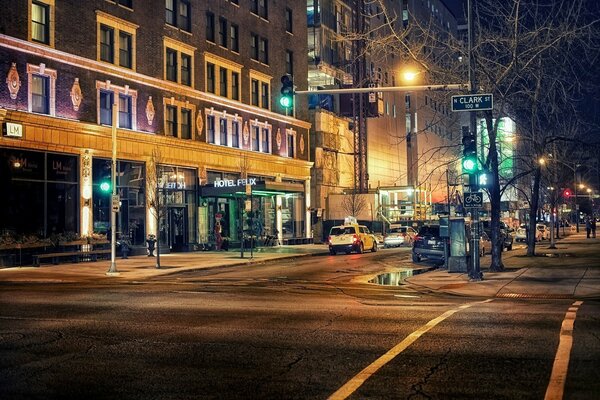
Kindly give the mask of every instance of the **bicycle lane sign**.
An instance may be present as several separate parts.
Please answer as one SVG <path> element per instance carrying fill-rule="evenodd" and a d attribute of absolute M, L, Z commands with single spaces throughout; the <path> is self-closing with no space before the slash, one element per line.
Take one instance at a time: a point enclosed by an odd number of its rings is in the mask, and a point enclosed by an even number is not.
<path fill-rule="evenodd" d="M 464 207 L 467 208 L 478 208 L 483 206 L 483 193 L 481 192 L 465 192 L 464 195 Z"/>

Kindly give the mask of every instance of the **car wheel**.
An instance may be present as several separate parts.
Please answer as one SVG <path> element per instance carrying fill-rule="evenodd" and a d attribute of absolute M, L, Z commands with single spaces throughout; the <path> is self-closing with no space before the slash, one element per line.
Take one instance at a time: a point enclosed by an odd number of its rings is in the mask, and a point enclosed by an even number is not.
<path fill-rule="evenodd" d="M 372 252 L 376 252 L 378 250 L 377 246 L 377 242 L 375 241 L 373 241 L 373 245 L 371 251 Z"/>
<path fill-rule="evenodd" d="M 352 252 L 350 250 L 346 250 L 345 253 L 345 254 L 349 254 Z"/>
<path fill-rule="evenodd" d="M 361 242 L 358 248 L 358 249 L 357 253 L 359 254 L 363 254 L 364 252 L 364 244 Z"/>
<path fill-rule="evenodd" d="M 332 249 L 329 250 L 329 251 L 331 255 L 336 255 L 336 250 Z"/>
<path fill-rule="evenodd" d="M 511 251 L 513 247 L 513 246 L 512 242 L 507 248 L 508 251 Z"/>
<path fill-rule="evenodd" d="M 412 254 L 412 261 L 415 262 L 420 262 L 421 260 L 420 256 L 419 256 L 416 254 Z"/>

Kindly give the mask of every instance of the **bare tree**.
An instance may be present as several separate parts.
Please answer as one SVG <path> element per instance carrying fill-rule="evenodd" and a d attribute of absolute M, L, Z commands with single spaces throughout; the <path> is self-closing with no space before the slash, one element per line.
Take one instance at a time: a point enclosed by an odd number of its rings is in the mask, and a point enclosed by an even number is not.
<path fill-rule="evenodd" d="M 378 32 L 370 31 L 363 35 L 353 35 L 352 40 L 366 40 L 365 53 L 374 59 L 384 60 L 392 54 L 397 55 L 401 62 L 418 65 L 426 74 L 427 83 L 451 83 L 467 81 L 465 61 L 470 57 L 475 66 L 473 80 L 481 92 L 494 94 L 495 110 L 481 112 L 486 135 L 486 143 L 480 162 L 491 174 L 493 179 L 488 190 L 491 205 L 492 251 L 491 271 L 502 271 L 504 267 L 502 262 L 500 228 L 500 206 L 503 193 L 525 175 L 533 173 L 532 211 L 537 210 L 542 170 L 530 162 L 530 167 L 504 174 L 501 135 L 498 128 L 503 117 L 515 120 L 520 134 L 516 140 L 528 143 L 527 148 L 537 160 L 553 142 L 568 139 L 554 128 L 564 115 L 575 114 L 577 101 L 590 86 L 589 68 L 598 58 L 598 29 L 600 21 L 589 8 L 598 9 L 598 4 L 584 0 L 557 1 L 553 0 L 473 0 L 472 14 L 475 40 L 470 55 L 462 41 L 439 28 L 433 13 L 429 19 L 410 14 L 407 25 L 400 24 L 399 13 L 385 0 L 374 0 L 387 23 Z"/>
<path fill-rule="evenodd" d="M 155 147 L 152 152 L 151 158 L 148 164 L 147 173 L 147 195 L 148 203 L 151 215 L 154 217 L 156 225 L 156 262 L 155 266 L 157 269 L 161 268 L 160 257 L 160 248 L 161 244 L 160 233 L 160 226 L 161 222 L 166 216 L 167 211 L 166 202 L 166 195 L 160 187 L 160 182 L 161 178 L 159 174 L 159 167 L 162 161 L 162 156 L 159 148 Z"/>
<path fill-rule="evenodd" d="M 359 191 L 356 187 L 353 189 L 343 197 L 341 204 L 342 209 L 346 212 L 347 215 L 356 217 L 360 215 L 368 207 L 368 203 L 363 195 Z"/>

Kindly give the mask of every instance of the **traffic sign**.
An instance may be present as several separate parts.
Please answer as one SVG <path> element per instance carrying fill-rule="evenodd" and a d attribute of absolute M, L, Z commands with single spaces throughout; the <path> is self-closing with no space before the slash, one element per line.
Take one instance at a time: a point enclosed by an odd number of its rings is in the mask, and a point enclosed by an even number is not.
<path fill-rule="evenodd" d="M 481 192 L 465 192 L 464 195 L 464 207 L 467 208 L 478 208 L 483 206 L 483 193 Z"/>
<path fill-rule="evenodd" d="M 462 95 L 452 96 L 451 107 L 453 112 L 462 111 L 468 111 L 493 110 L 493 94 L 475 94 L 471 95 Z"/>
<path fill-rule="evenodd" d="M 119 195 L 113 195 L 112 198 L 112 211 L 115 212 L 119 212 L 120 210 L 120 199 Z"/>

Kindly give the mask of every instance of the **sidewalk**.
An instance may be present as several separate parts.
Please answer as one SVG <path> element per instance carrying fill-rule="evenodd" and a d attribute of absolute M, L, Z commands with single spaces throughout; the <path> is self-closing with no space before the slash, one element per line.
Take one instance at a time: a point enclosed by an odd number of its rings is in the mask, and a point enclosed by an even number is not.
<path fill-rule="evenodd" d="M 440 292 L 454 295 L 475 297 L 536 298 L 600 298 L 600 239 L 586 239 L 583 232 L 572 234 L 557 241 L 557 249 L 551 250 L 547 241 L 536 246 L 536 257 L 525 257 L 526 249 L 522 248 L 502 253 L 505 272 L 489 272 L 490 256 L 481 259 L 481 268 L 484 276 L 482 281 L 470 282 L 467 273 L 449 273 L 442 268 L 408 278 L 404 283 L 415 290 L 422 292 Z M 257 264 L 277 259 L 329 254 L 324 243 L 261 248 L 254 251 L 251 259 L 249 251 L 245 251 L 243 259 L 238 248 L 227 252 L 197 252 L 162 254 L 160 258 L 161 268 L 157 270 L 155 257 L 137 256 L 126 259 L 116 258 L 118 275 L 110 277 L 106 274 L 110 266 L 110 260 L 55 265 L 45 264 L 40 267 L 20 267 L 0 269 L 0 282 L 72 282 L 85 280 L 95 282 L 132 281 L 167 275 L 183 271 L 194 271 L 203 269 Z"/>
<path fill-rule="evenodd" d="M 0 269 L 0 282 L 63 282 L 87 280 L 98 282 L 102 280 L 134 280 L 167 275 L 183 271 L 191 271 L 212 268 L 254 264 L 260 263 L 275 259 L 282 259 L 324 254 L 329 254 L 327 246 L 320 244 L 308 244 L 270 247 L 254 249 L 251 256 L 249 249 L 245 249 L 243 259 L 239 249 L 218 252 L 214 251 L 161 254 L 160 259 L 161 269 L 156 269 L 156 257 L 140 256 L 134 256 L 124 259 L 120 257 L 116 257 L 116 267 L 118 274 L 109 276 L 107 272 L 111 264 L 110 259 L 93 262 L 69 263 L 62 263 L 58 265 L 44 264 L 39 267 L 16 267 Z"/>
<path fill-rule="evenodd" d="M 549 242 L 537 243 L 535 257 L 526 257 L 526 249 L 518 249 L 508 252 L 503 252 L 502 257 L 505 268 L 504 272 L 489 272 L 490 256 L 481 259 L 482 281 L 470 282 L 467 273 L 449 273 L 445 270 L 439 269 L 407 279 L 406 283 L 417 291 L 425 291 L 440 292 L 462 296 L 482 297 L 527 298 L 567 298 L 600 298 L 600 238 L 586 240 L 585 233 L 579 232 L 562 238 L 556 242 L 557 249 L 549 249 Z"/>

